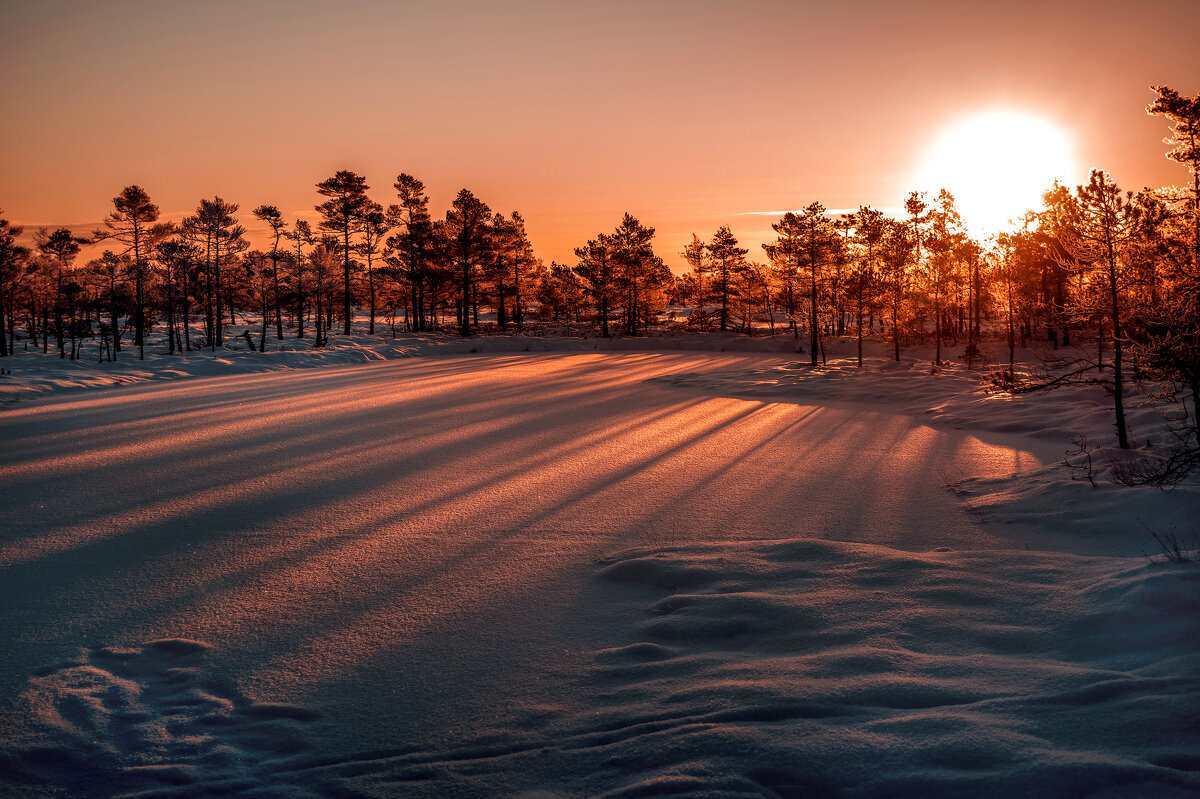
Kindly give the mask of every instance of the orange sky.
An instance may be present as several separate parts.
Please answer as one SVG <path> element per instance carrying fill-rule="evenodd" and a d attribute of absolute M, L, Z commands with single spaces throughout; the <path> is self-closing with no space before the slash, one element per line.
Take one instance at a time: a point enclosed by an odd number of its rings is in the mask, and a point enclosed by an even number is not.
<path fill-rule="evenodd" d="M 658 230 L 657 249 L 674 267 L 693 231 L 705 237 L 726 223 L 760 261 L 772 218 L 746 212 L 800 208 L 816 199 L 831 207 L 898 207 L 936 135 L 965 116 L 1003 106 L 1045 118 L 1072 135 L 1080 167 L 1103 166 L 1126 188 L 1186 182 L 1187 171 L 1163 158 L 1166 121 L 1144 115 L 1152 84 L 1167 84 L 1189 95 L 1200 91 L 1200 4 L 1192 0 L 1149 2 L 855 2 L 852 8 L 804 2 L 430 2 L 73 2 L 7 3 L 0 38 L 4 123 L 0 132 L 0 205 L 9 219 L 28 226 L 97 223 L 111 208 L 111 199 L 125 184 L 141 184 L 169 218 L 177 219 L 214 194 L 241 204 L 244 223 L 258 203 L 276 203 L 287 217 L 314 216 L 315 184 L 342 167 L 366 174 L 376 201 L 390 203 L 395 175 L 405 170 L 426 182 L 438 214 L 464 185 L 499 211 L 521 210 L 540 257 L 573 262 L 572 249 L 630 212 Z"/>

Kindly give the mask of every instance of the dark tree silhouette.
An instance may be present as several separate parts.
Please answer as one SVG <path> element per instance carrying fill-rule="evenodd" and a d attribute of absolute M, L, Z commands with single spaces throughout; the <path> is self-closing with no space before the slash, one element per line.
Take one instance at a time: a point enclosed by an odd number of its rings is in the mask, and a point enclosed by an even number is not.
<path fill-rule="evenodd" d="M 373 266 L 375 257 L 380 255 L 385 236 L 394 227 L 394 223 L 379 203 L 368 202 L 359 220 L 359 227 L 362 237 L 360 242 L 355 247 L 355 251 L 365 257 L 368 286 L 369 320 L 368 332 L 373 335 L 375 331 L 376 301 L 376 278 Z"/>
<path fill-rule="evenodd" d="M 293 230 L 284 234 L 286 238 L 295 242 L 296 248 L 295 266 L 296 270 L 296 308 L 297 338 L 304 338 L 305 304 L 306 299 L 304 279 L 304 267 L 303 246 L 315 244 L 315 238 L 308 222 L 304 220 L 298 220 L 294 223 Z"/>
<path fill-rule="evenodd" d="M 741 247 L 728 226 L 721 226 L 714 235 L 712 240 L 707 246 L 712 271 L 721 300 L 719 323 L 720 330 L 724 332 L 728 329 L 729 311 L 729 302 L 736 277 L 745 267 L 745 260 L 748 250 Z"/>
<path fill-rule="evenodd" d="M 190 348 L 190 339 L 188 311 L 188 275 L 201 256 L 199 248 L 183 238 L 175 237 L 159 243 L 155 249 L 156 259 L 163 268 L 164 305 L 167 317 L 168 355 Z M 177 324 L 176 311 L 182 302 L 181 316 Z"/>
<path fill-rule="evenodd" d="M 647 293 L 664 282 L 662 261 L 654 254 L 652 240 L 656 229 L 645 226 L 630 214 L 626 213 L 612 235 L 613 254 L 625 291 L 625 332 L 631 335 L 640 335 L 642 319 L 646 317 L 645 304 Z"/>
<path fill-rule="evenodd" d="M 76 237 L 68 228 L 59 228 L 51 233 L 43 229 L 35 237 L 36 245 L 40 253 L 50 259 L 55 266 L 55 272 L 53 277 L 55 296 L 53 309 L 55 318 L 55 335 L 60 358 L 66 358 L 64 312 L 64 281 L 81 249 L 82 244 L 87 243 L 86 239 Z M 76 327 L 73 301 L 71 307 L 70 330 L 74 331 Z"/>
<path fill-rule="evenodd" d="M 272 292 L 275 315 L 277 340 L 283 340 L 282 307 L 282 293 L 279 275 L 279 253 L 280 241 L 286 234 L 286 226 L 281 213 L 277 207 L 272 205 L 261 205 L 253 211 L 254 216 L 268 225 L 271 231 L 272 239 L 272 248 L 270 253 L 273 291 Z"/>
<path fill-rule="evenodd" d="M 234 256 L 248 248 L 248 244 L 243 237 L 244 230 L 234 215 L 239 208 L 239 204 L 226 202 L 221 197 L 215 197 L 210 200 L 202 199 L 195 215 L 184 219 L 182 227 L 185 236 L 204 242 L 206 257 L 206 292 L 206 335 L 211 349 L 224 345 L 224 306 L 228 304 L 225 299 L 228 289 L 223 283 L 223 264 L 232 260 Z M 234 308 L 229 307 L 231 322 Z"/>
<path fill-rule="evenodd" d="M 114 240 L 124 245 L 125 251 L 133 255 L 134 287 L 134 323 L 135 343 L 139 348 L 139 359 L 144 359 L 145 334 L 147 330 L 146 299 L 147 255 L 157 241 L 162 237 L 164 230 L 153 226 L 159 216 L 159 209 L 140 186 L 132 185 L 122 190 L 121 194 L 113 198 L 114 211 L 104 220 L 105 228 L 96 230 L 93 237 L 95 241 Z"/>
<path fill-rule="evenodd" d="M 880 254 L 891 313 L 891 330 L 895 361 L 900 362 L 901 322 L 901 308 L 905 300 L 908 283 L 908 265 L 912 257 L 914 246 L 910 226 L 887 218 L 884 222 L 884 232 L 881 242 Z"/>
<path fill-rule="evenodd" d="M 808 323 L 812 366 L 816 366 L 820 341 L 819 306 L 821 273 L 823 268 L 836 254 L 840 246 L 840 239 L 833 223 L 825 213 L 825 207 L 820 202 L 814 202 L 806 207 L 802 215 L 798 216 L 790 211 L 779 222 L 771 226 L 780 235 L 775 243 L 766 247 L 768 254 L 773 260 L 786 259 L 807 267 L 809 272 L 809 319 Z"/>
<path fill-rule="evenodd" d="M 707 243 L 702 240 L 694 233 L 691 241 L 680 254 L 691 268 L 695 276 L 696 285 L 695 296 L 696 307 L 695 316 L 698 329 L 707 330 L 707 319 L 704 306 L 706 298 L 704 286 L 704 275 L 710 268 L 707 252 Z"/>
<path fill-rule="evenodd" d="M 351 236 L 358 226 L 370 203 L 366 193 L 369 188 L 364 177 L 347 170 L 339 170 L 335 175 L 316 185 L 319 194 L 331 199 L 314 207 L 323 216 L 320 225 L 321 229 L 340 236 L 343 262 L 343 297 L 344 335 L 350 335 L 352 319 L 351 258 L 352 253 Z"/>
<path fill-rule="evenodd" d="M 459 275 L 460 285 L 459 325 L 461 336 L 471 336 L 471 305 L 479 270 L 486 266 L 491 257 L 491 212 L 488 206 L 466 189 L 461 189 L 448 212 L 442 226 L 444 241 L 449 257 Z"/>
<path fill-rule="evenodd" d="M 409 326 L 413 331 L 425 331 L 431 324 L 429 313 L 432 299 L 431 271 L 429 265 L 436 255 L 433 225 L 428 208 L 429 199 L 422 182 L 410 175 L 401 172 L 394 184 L 400 203 L 388 206 L 388 216 L 397 233 L 388 238 L 387 245 L 393 251 L 388 261 L 407 280 L 411 307 Z"/>
<path fill-rule="evenodd" d="M 579 261 L 573 272 L 582 280 L 585 292 L 590 296 L 599 316 L 601 333 L 604 338 L 610 337 L 609 321 L 610 307 L 617 283 L 616 266 L 614 258 L 615 245 L 612 235 L 601 233 L 594 239 L 588 241 L 586 245 L 576 248 L 574 252 Z"/>
<path fill-rule="evenodd" d="M 523 322 L 524 308 L 521 289 L 523 276 L 534 264 L 533 250 L 524 226 L 524 220 L 519 213 L 515 212 L 507 218 L 497 212 L 493 219 L 493 252 L 492 277 L 497 299 L 497 321 L 501 330 L 506 330 L 509 318 L 520 329 Z M 511 296 L 511 314 L 506 299 Z"/>
<path fill-rule="evenodd" d="M 935 346 L 934 365 L 940 365 L 943 334 L 943 306 L 948 282 L 951 276 L 960 245 L 965 237 L 953 195 L 943 188 L 939 193 L 935 206 L 929 212 L 930 224 L 927 245 L 930 254 L 928 276 L 934 300 Z"/>
<path fill-rule="evenodd" d="M 29 249 L 17 243 L 17 239 L 23 232 L 23 227 L 11 224 L 7 219 L 0 218 L 0 356 L 13 355 L 15 339 L 15 290 L 21 279 L 24 265 L 30 254 Z"/>
<path fill-rule="evenodd" d="M 780 222 L 772 224 L 772 228 L 779 235 L 775 242 L 761 245 L 771 262 L 773 275 L 779 286 L 779 296 L 795 341 L 799 336 L 798 318 L 799 314 L 798 288 L 799 272 L 803 257 L 803 249 L 798 218 L 793 212 L 787 212 Z"/>
<path fill-rule="evenodd" d="M 860 369 L 863 365 L 863 350 L 864 316 L 868 304 L 874 300 L 874 294 L 878 284 L 879 271 L 876 263 L 879 248 L 886 228 L 883 212 L 866 206 L 860 206 L 859 211 L 854 214 L 851 220 L 860 255 L 850 276 L 850 290 L 855 302 L 856 334 L 857 342 L 857 364 Z"/>

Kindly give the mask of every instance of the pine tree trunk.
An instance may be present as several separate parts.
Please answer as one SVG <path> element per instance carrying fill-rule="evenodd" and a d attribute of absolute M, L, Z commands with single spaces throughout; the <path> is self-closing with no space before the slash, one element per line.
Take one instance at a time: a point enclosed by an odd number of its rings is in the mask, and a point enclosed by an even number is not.
<path fill-rule="evenodd" d="M 1114 374 L 1114 407 L 1119 449 L 1130 449 L 1124 411 L 1123 392 L 1122 344 L 1121 337 L 1119 296 L 1116 276 L 1115 257 L 1110 246 L 1109 251 L 1109 269 L 1111 309 L 1114 344 L 1113 368 Z"/>

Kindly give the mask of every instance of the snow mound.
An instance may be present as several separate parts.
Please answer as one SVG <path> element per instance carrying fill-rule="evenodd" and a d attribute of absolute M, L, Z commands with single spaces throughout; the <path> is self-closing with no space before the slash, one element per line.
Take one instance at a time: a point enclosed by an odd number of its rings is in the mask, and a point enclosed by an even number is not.
<path fill-rule="evenodd" d="M 643 772 L 608 795 L 765 796 L 950 796 L 1059 795 L 1182 796 L 1200 789 L 1200 735 L 1193 716 L 1200 689 L 1200 570 L 1129 561 L 1036 553 L 903 552 L 874 546 L 816 541 L 791 541 L 756 544 L 724 544 L 626 553 L 601 566 L 599 577 L 628 590 L 634 573 L 643 615 L 629 631 L 636 642 L 598 657 L 592 680 L 607 701 L 592 726 L 612 731 L 605 754 Z"/>
<path fill-rule="evenodd" d="M 186 639 L 162 639 L 134 648 L 103 647 L 83 651 L 78 658 L 46 669 L 31 678 L 17 705 L 22 731 L 0 746 L 0 771 L 8 771 L 24 784 L 47 786 L 71 796 L 197 796 L 242 795 L 291 797 L 320 795 L 280 777 L 280 770 L 308 751 L 303 728 L 315 715 L 300 706 L 249 702 L 232 687 L 208 676 L 206 644 Z"/>
<path fill-rule="evenodd" d="M 1133 487 L 1116 484 L 1106 478 L 1105 467 L 1099 465 L 1090 481 L 1086 469 L 1075 460 L 1034 468 L 1006 478 L 966 477 L 951 481 L 950 487 L 963 501 L 965 508 L 980 522 L 1004 525 L 1024 524 L 1045 529 L 1059 537 L 1069 539 L 1071 551 L 1097 553 L 1116 550 L 1132 554 L 1137 552 L 1150 553 L 1156 548 L 1150 533 L 1182 535 L 1197 528 L 1195 520 L 1200 512 L 1200 487 L 1194 478 L 1179 484 L 1169 491 L 1147 486 Z M 1115 461 L 1120 455 L 1114 451 L 1106 456 Z M 1097 462 L 1103 461 L 1107 453 L 1097 453 Z"/>
<path fill-rule="evenodd" d="M 623 640 L 595 651 L 585 673 L 572 675 L 579 704 L 511 708 L 457 751 L 405 751 L 328 767 L 365 794 L 383 796 L 402 783 L 404 796 L 492 795 L 640 797 L 895 797 L 899 796 L 1184 797 L 1200 792 L 1200 732 L 1194 722 L 1200 687 L 1200 570 L 1138 561 L 1028 552 L 907 552 L 875 546 L 810 540 L 724 543 L 627 552 L 599 563 L 595 587 L 604 604 L 624 608 Z"/>

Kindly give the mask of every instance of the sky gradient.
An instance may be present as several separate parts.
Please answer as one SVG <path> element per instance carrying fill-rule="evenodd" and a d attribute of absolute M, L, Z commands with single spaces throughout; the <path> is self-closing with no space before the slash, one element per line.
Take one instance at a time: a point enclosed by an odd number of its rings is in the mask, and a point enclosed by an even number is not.
<path fill-rule="evenodd" d="M 630 212 L 658 230 L 657 251 L 678 269 L 680 251 L 694 232 L 705 238 L 726 223 L 760 261 L 773 217 L 756 212 L 800 208 L 817 199 L 830 208 L 897 207 L 914 184 L 929 148 L 942 132 L 969 116 L 1005 108 L 1042 118 L 1071 137 L 1082 182 L 1089 167 L 1105 167 L 1124 188 L 1185 183 L 1187 171 L 1163 157 L 1166 120 L 1145 115 L 1151 84 L 1166 84 L 1190 96 L 1200 90 L 1200 5 L 1192 0 L 1145 2 L 856 3 L 852 8 L 793 2 L 438 2 L 59 2 L 7 3 L 0 42 L 5 123 L 0 130 L 0 209 L 26 227 L 97 224 L 122 186 L 143 185 L 168 218 L 177 219 L 214 194 L 242 205 L 242 221 L 254 232 L 250 210 L 263 202 L 278 205 L 287 218 L 315 217 L 316 183 L 342 168 L 366 174 L 373 198 L 387 205 L 399 171 L 424 180 L 439 216 L 459 189 L 466 186 L 499 212 L 521 211 L 539 257 L 573 262 L 572 249 Z"/>

